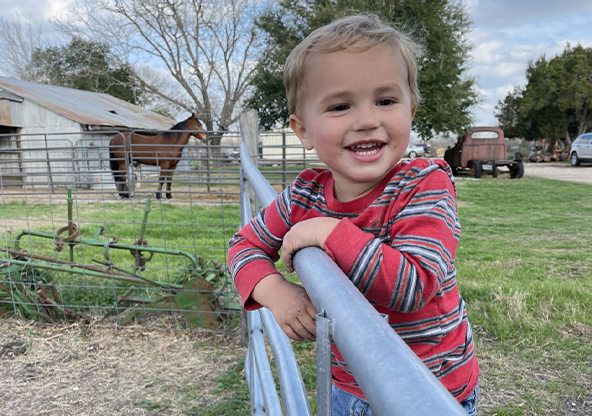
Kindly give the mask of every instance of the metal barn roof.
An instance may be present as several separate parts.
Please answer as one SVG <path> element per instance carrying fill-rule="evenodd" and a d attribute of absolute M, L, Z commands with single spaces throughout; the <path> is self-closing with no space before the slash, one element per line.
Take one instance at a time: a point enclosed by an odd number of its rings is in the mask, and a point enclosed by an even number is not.
<path fill-rule="evenodd" d="M 131 128 L 169 130 L 176 121 L 141 108 L 107 94 L 54 86 L 0 77 L 0 88 L 55 112 L 67 118 L 83 124 L 87 129 L 92 130 L 111 128 Z"/>

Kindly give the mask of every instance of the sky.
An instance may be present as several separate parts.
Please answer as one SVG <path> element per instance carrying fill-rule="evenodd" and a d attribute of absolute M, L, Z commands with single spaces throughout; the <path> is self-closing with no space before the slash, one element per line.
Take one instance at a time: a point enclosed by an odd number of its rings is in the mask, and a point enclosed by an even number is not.
<path fill-rule="evenodd" d="M 525 73 L 529 60 L 535 60 L 544 55 L 549 59 L 561 53 L 568 42 L 573 46 L 580 44 L 585 47 L 592 47 L 592 0 L 564 0 L 560 2 L 556 0 L 463 0 L 468 14 L 473 21 L 472 31 L 468 35 L 468 40 L 473 44 L 472 61 L 467 63 L 469 75 L 475 77 L 477 88 L 483 99 L 482 104 L 474 110 L 475 125 L 496 125 L 497 121 L 494 115 L 495 107 L 516 86 L 524 87 L 526 82 Z M 4 18 L 8 18 L 19 15 L 42 23 L 48 39 L 56 39 L 55 30 L 48 24 L 43 23 L 64 13 L 70 0 L 0 0 L 0 9 Z"/>

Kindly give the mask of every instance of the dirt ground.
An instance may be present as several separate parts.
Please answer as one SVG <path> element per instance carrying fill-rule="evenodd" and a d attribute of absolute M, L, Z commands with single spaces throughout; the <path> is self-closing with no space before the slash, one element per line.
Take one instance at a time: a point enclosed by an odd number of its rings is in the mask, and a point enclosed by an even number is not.
<path fill-rule="evenodd" d="M 552 162 L 548 163 L 525 163 L 525 176 L 530 176 L 539 177 L 547 179 L 553 179 L 565 181 L 592 185 L 592 164 L 588 164 L 575 167 L 571 166 L 568 162 Z"/>
<path fill-rule="evenodd" d="M 219 376 L 245 356 L 246 351 L 237 344 L 237 337 L 205 335 L 199 332 L 155 330 L 75 325 L 65 326 L 42 326 L 9 320 L 0 319 L 0 416 L 91 416 L 124 415 L 138 416 L 151 415 L 186 415 L 208 403 L 220 400 L 221 395 L 215 391 Z"/>

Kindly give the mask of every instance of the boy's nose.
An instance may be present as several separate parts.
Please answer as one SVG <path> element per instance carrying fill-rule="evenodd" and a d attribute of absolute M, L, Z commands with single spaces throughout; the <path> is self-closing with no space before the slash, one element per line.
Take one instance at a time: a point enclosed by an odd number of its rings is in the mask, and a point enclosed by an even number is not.
<path fill-rule="evenodd" d="M 353 126 L 355 130 L 370 130 L 376 128 L 379 124 L 376 112 L 374 106 L 360 106 L 358 109 L 354 126 Z"/>

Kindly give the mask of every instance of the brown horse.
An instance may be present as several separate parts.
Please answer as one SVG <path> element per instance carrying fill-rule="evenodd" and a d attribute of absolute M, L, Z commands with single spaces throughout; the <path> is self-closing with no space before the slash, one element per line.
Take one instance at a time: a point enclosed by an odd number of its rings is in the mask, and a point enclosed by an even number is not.
<path fill-rule="evenodd" d="M 130 194 L 126 182 L 126 175 L 130 162 L 154 166 L 158 165 L 160 169 L 159 182 L 156 198 L 160 199 L 163 186 L 165 182 L 167 186 L 166 193 L 167 200 L 172 198 L 171 189 L 172 176 L 181 157 L 183 149 L 192 135 L 203 142 L 206 140 L 206 134 L 200 122 L 193 113 L 189 118 L 174 125 L 170 130 L 155 135 L 126 132 L 115 135 L 110 142 L 110 166 L 121 198 L 129 198 Z"/>

